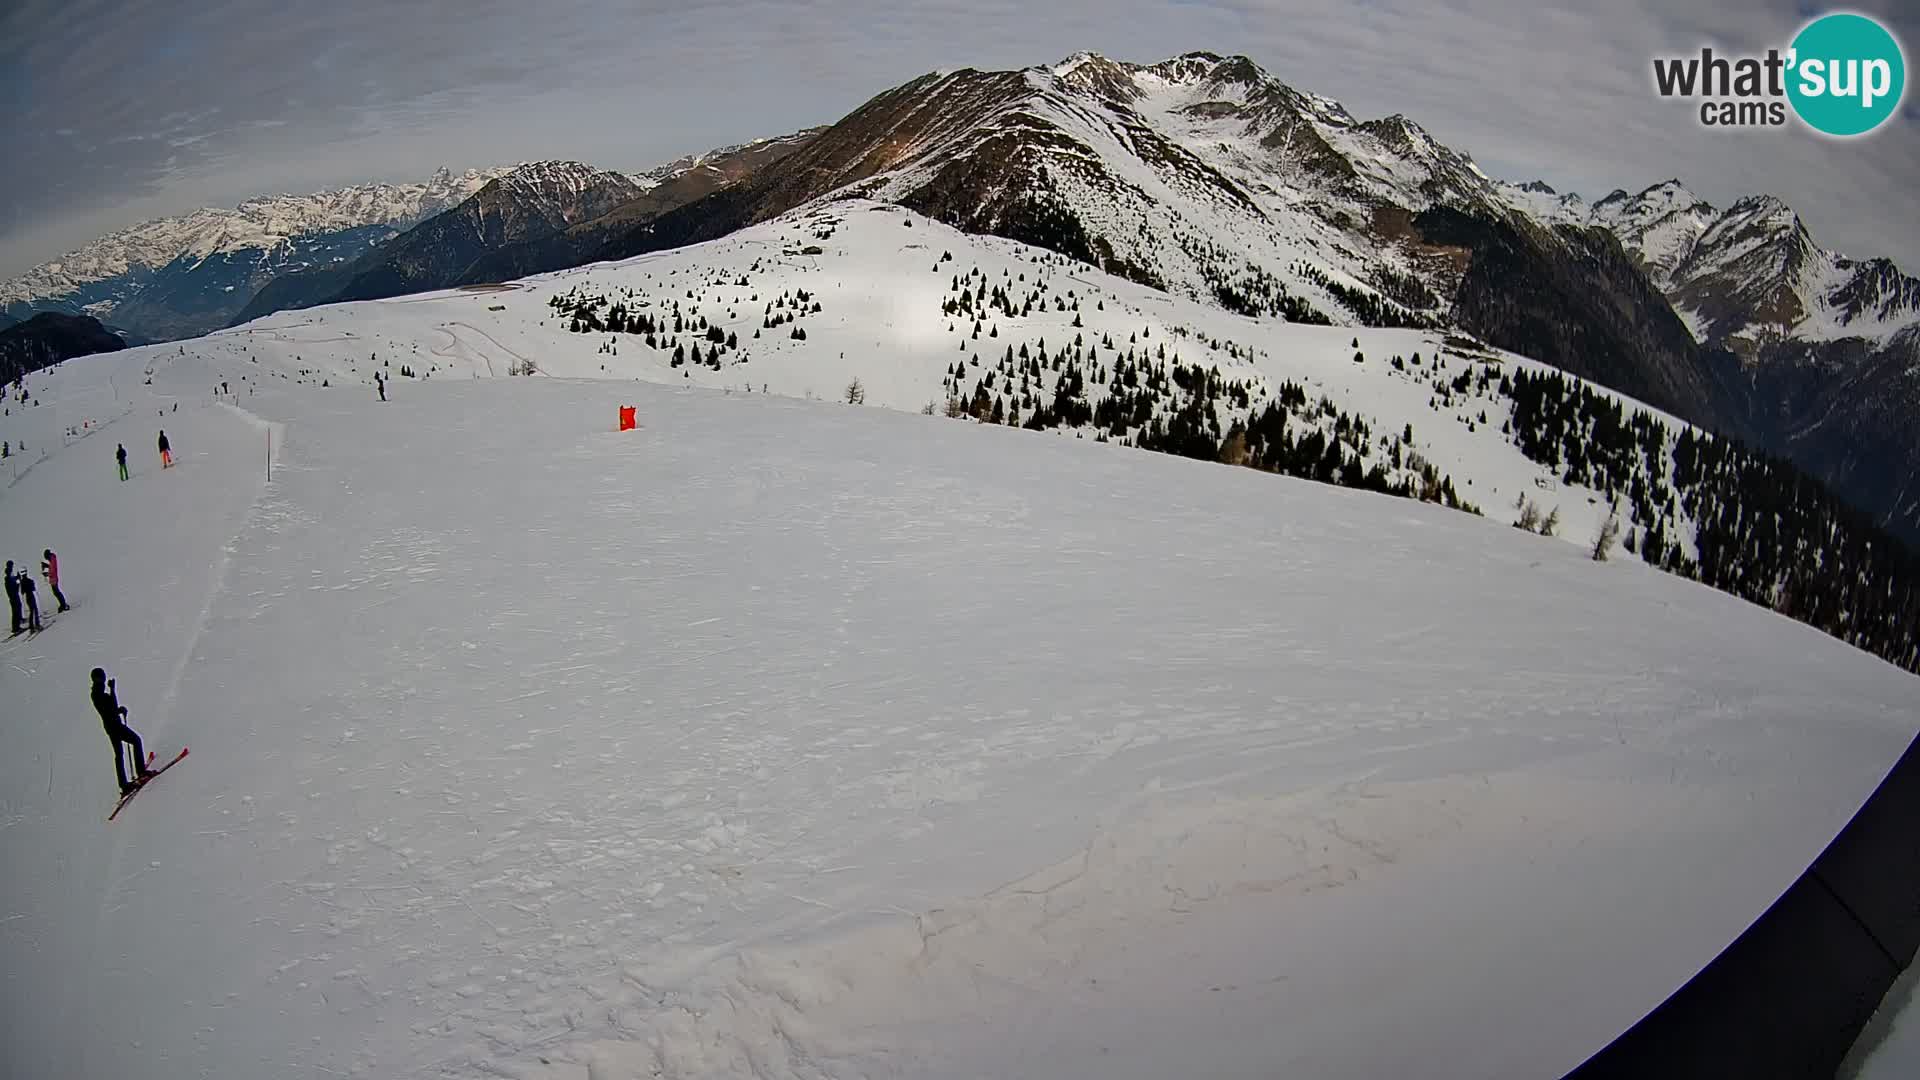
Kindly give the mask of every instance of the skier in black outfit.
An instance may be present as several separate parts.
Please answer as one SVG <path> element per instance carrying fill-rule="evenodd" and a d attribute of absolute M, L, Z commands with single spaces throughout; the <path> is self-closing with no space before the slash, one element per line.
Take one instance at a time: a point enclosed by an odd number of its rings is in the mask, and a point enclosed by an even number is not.
<path fill-rule="evenodd" d="M 11 633 L 17 635 L 23 632 L 23 625 L 21 597 L 13 561 L 9 560 L 5 564 L 4 581 L 4 589 L 10 610 L 11 622 Z"/>
<path fill-rule="evenodd" d="M 92 684 L 91 699 L 114 746 L 117 774 L 122 795 L 130 792 L 150 775 L 143 744 L 138 734 L 125 724 L 126 708 L 118 704 L 116 681 L 107 679 L 104 669 L 96 668 L 91 671 Z M 130 744 L 136 766 L 136 781 L 128 781 L 121 752 L 122 744 Z"/>
<path fill-rule="evenodd" d="M 28 614 L 28 630 L 32 633 L 38 633 L 43 629 L 37 604 L 36 587 L 30 574 L 23 568 L 18 575 L 18 591 Z"/>

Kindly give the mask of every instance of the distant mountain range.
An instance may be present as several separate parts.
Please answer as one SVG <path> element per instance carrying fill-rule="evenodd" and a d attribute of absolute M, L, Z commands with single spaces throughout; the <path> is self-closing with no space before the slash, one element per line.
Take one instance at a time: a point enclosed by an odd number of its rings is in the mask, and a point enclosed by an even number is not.
<path fill-rule="evenodd" d="M 1280 83 L 1249 59 L 1198 52 L 1143 66 L 1084 52 L 1057 64 L 1014 71 L 937 71 L 882 93 L 833 125 L 691 158 L 633 177 L 560 161 L 439 178 L 407 198 L 374 199 L 360 216 L 287 215 L 281 228 L 187 229 L 199 216 L 136 227 L 0 288 L 0 299 L 15 316 L 45 305 L 93 312 L 136 333 L 171 337 L 294 307 L 498 280 L 710 240 L 813 201 L 858 196 L 901 204 L 964 230 L 1031 242 L 1155 287 L 1257 318 L 1353 325 L 1451 327 L 1605 384 L 1688 420 L 1791 458 L 1909 539 L 1920 538 L 1920 443 L 1906 419 L 1920 403 L 1920 283 L 1886 260 L 1856 261 L 1819 247 L 1789 206 L 1762 194 L 1717 209 L 1674 181 L 1589 201 L 1542 184 L 1499 181 L 1403 115 L 1361 121 L 1333 100 Z M 334 193 L 309 198 L 325 205 L 357 202 Z"/>
<path fill-rule="evenodd" d="M 1515 201 L 1545 222 L 1600 225 L 1611 230 L 1702 341 L 1725 345 L 1744 356 L 1756 356 L 1766 345 L 1787 339 L 1828 340 L 1854 336 L 1883 340 L 1920 318 L 1920 280 L 1905 275 L 1887 259 L 1856 261 L 1817 246 L 1795 212 L 1779 199 L 1762 194 L 1741 199 L 1722 211 L 1694 195 L 1675 178 L 1633 195 L 1617 190 L 1589 207 L 1576 194 L 1558 195 L 1539 183 L 1526 190 L 1534 197 Z"/>
<path fill-rule="evenodd" d="M 552 161 L 521 165 L 496 177 L 467 200 L 424 221 L 402 235 L 367 250 L 359 259 L 275 278 L 230 319 L 236 325 L 275 311 L 343 301 L 381 298 L 460 285 L 502 280 L 579 264 L 625 229 L 707 194 L 803 144 L 809 132 L 694 155 L 630 177 L 580 163 Z"/>
<path fill-rule="evenodd" d="M 506 170 L 488 169 L 455 174 L 444 170 L 419 185 L 368 184 L 303 196 L 279 195 L 252 199 L 231 210 L 200 210 L 188 215 L 146 222 L 113 233 L 0 286 L 0 309 L 19 319 L 41 310 L 93 315 L 138 337 L 160 340 L 196 335 L 225 325 L 267 281 L 287 273 L 351 261 L 427 217 L 462 202 Z"/>
<path fill-rule="evenodd" d="M 343 300 L 380 298 L 443 287 L 482 254 L 535 236 L 544 236 L 605 212 L 639 194 L 643 188 L 633 178 L 578 163 L 549 161 L 521 165 L 492 179 L 464 201 L 430 217 L 400 235 L 368 249 L 360 258 L 277 278 L 231 321 L 242 322 L 272 310 Z"/>

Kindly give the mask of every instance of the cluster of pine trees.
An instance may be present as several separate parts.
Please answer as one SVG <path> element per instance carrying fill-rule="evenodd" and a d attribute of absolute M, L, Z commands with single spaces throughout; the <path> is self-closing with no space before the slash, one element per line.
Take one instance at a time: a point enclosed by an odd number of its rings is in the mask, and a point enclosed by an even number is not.
<path fill-rule="evenodd" d="M 1318 267 L 1301 261 L 1295 261 L 1290 268 L 1295 275 L 1312 282 L 1332 295 L 1339 304 L 1353 314 L 1366 327 L 1401 327 L 1423 329 L 1438 325 L 1434 319 L 1408 309 L 1379 293 L 1354 287 L 1333 279 Z"/>
<path fill-rule="evenodd" d="M 1778 611 L 1910 670 L 1920 673 L 1920 562 L 1900 542 L 1787 461 L 1685 427 L 1676 437 L 1665 422 L 1640 409 L 1628 415 L 1620 402 L 1560 373 L 1518 373 L 1501 381 L 1514 403 L 1511 437 L 1522 453 L 1573 483 L 1584 484 L 1621 499 L 1628 518 L 1624 545 L 1649 563 Z"/>
<path fill-rule="evenodd" d="M 1249 261 L 1238 275 L 1223 275 L 1211 264 L 1203 264 L 1201 273 L 1215 301 L 1228 310 L 1251 317 L 1281 318 L 1287 322 L 1320 325 L 1332 325 L 1332 320 L 1305 299 L 1291 294 L 1283 282 L 1263 268 Z"/>
<path fill-rule="evenodd" d="M 1050 290 L 1048 276 L 1036 270 L 1033 281 L 1029 283 L 1025 272 L 1002 271 L 1001 279 L 990 282 L 987 273 L 976 266 L 963 275 L 952 274 L 947 295 L 942 302 L 942 313 L 950 318 L 981 320 L 995 315 L 1007 319 L 1031 317 L 1036 309 L 1061 313 L 1080 311 L 1080 301 L 1074 290 L 1069 289 L 1064 295 Z M 943 262 L 951 259 L 950 255 L 943 255 Z"/>
<path fill-rule="evenodd" d="M 549 298 L 548 304 L 574 333 L 624 335 L 638 338 L 650 349 L 670 354 L 670 366 L 704 365 L 718 371 L 731 353 L 736 363 L 744 362 L 738 330 L 725 329 L 700 312 L 699 303 L 705 299 L 705 291 L 686 290 L 686 306 L 677 298 L 656 305 L 649 296 L 626 287 L 617 299 L 579 286 Z M 789 326 L 788 338 L 805 341 L 806 333 L 796 322 L 823 309 L 816 296 L 804 288 L 784 292 L 764 303 L 762 326 L 752 332 L 755 339 L 764 331 Z M 749 289 L 748 277 L 704 283 Z M 761 302 L 757 292 L 734 298 L 732 304 Z M 739 321 L 738 308 L 729 305 L 724 316 L 731 322 Z M 600 351 L 617 355 L 617 347 L 612 342 L 603 345 Z"/>
<path fill-rule="evenodd" d="M 1445 309 L 1445 302 L 1416 276 L 1398 271 L 1390 267 L 1381 266 L 1374 269 L 1372 273 L 1373 283 L 1382 295 L 1412 312 L 1433 312 Z"/>
<path fill-rule="evenodd" d="M 1223 247 L 1212 236 L 1180 227 L 1173 232 L 1174 241 L 1195 267 L 1207 296 L 1229 311 L 1254 318 L 1278 318 L 1288 322 L 1331 326 L 1332 320 L 1305 299 L 1292 294 L 1281 280 L 1259 265 Z"/>
<path fill-rule="evenodd" d="M 1209 461 L 1220 461 L 1334 484 L 1431 501 L 1476 514 L 1480 510 L 1459 496 L 1452 481 L 1415 450 L 1412 428 L 1377 439 L 1364 418 L 1342 411 L 1328 397 L 1310 402 L 1303 387 L 1287 381 L 1274 393 L 1204 363 L 1187 364 L 1145 325 L 1120 344 L 1109 333 L 1094 341 L 1077 332 L 1071 342 L 1051 348 L 1046 341 L 1005 345 L 999 359 L 987 362 L 978 351 L 950 365 L 944 380 L 947 415 L 1038 430 L 1092 430 L 1095 439 Z M 1242 349 L 1230 342 L 1203 342 L 1238 357 Z M 980 336 L 978 322 L 961 349 Z M 956 280 L 972 292 L 969 278 Z"/>
<path fill-rule="evenodd" d="M 1311 404 L 1298 384 L 1284 383 L 1273 397 L 1262 387 L 1225 375 L 1216 364 L 1185 362 L 1145 325 L 1118 343 L 1111 332 L 1093 340 L 1078 331 L 1071 342 L 1051 349 L 1046 341 L 999 346 L 1000 321 L 1026 318 L 1037 309 L 1076 314 L 1071 329 L 1081 329 L 1082 296 L 1050 290 L 1047 273 L 1038 270 L 1033 281 L 1005 270 L 998 281 L 977 267 L 951 277 L 941 309 L 966 356 L 949 367 L 943 383 L 946 415 L 1037 430 L 1091 430 L 1096 440 L 1261 469 L 1338 485 L 1427 500 L 1477 514 L 1480 509 L 1460 496 L 1452 481 L 1416 451 L 1411 429 L 1375 440 L 1364 418 L 1346 413 L 1325 398 Z M 1328 321 L 1317 312 L 1285 308 L 1291 302 L 1279 280 L 1249 263 L 1245 280 L 1302 321 Z M 1198 344 L 1250 362 L 1254 350 L 1203 336 Z M 1437 361 L 1432 372 L 1437 397 L 1452 392 Z M 944 253 L 932 268 L 937 274 L 952 255 Z M 1489 397 L 1494 392 L 1483 384 L 1475 387 Z"/>
<path fill-rule="evenodd" d="M 800 318 L 821 312 L 822 308 L 818 300 L 806 290 L 802 289 L 789 293 L 785 292 L 767 303 L 763 313 L 762 330 L 775 330 L 784 325 L 795 324 Z M 787 335 L 793 340 L 806 340 L 805 330 L 797 325 L 792 325 Z"/>
<path fill-rule="evenodd" d="M 1416 450 L 1411 426 L 1377 441 L 1365 419 L 1341 410 L 1325 397 L 1309 406 L 1306 393 L 1297 383 L 1285 382 L 1277 396 L 1243 426 L 1236 422 L 1221 449 L 1220 460 L 1320 482 L 1431 502 L 1478 515 L 1482 510 L 1459 495 L 1452 481 Z M 1295 427 L 1305 430 L 1296 438 Z"/>

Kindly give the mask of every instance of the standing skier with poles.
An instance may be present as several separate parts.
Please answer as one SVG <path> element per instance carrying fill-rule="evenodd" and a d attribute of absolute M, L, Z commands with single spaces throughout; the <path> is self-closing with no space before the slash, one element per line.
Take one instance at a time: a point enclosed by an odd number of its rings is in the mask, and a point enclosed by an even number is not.
<path fill-rule="evenodd" d="M 150 775 L 142 742 L 138 734 L 124 723 L 128 710 L 117 702 L 117 680 L 108 680 L 104 669 L 96 667 L 91 673 L 92 685 L 91 700 L 101 718 L 107 734 L 113 744 L 115 754 L 116 770 L 122 795 L 129 793 Z M 131 745 L 135 766 L 135 780 L 128 781 L 122 754 L 122 744 Z"/>
<path fill-rule="evenodd" d="M 163 469 L 170 468 L 173 462 L 170 450 L 170 444 L 165 432 L 161 429 L 158 439 L 158 448 L 163 464 Z"/>
<path fill-rule="evenodd" d="M 43 629 L 37 604 L 36 587 L 29 572 L 23 567 L 18 574 L 18 588 L 21 600 L 27 610 L 28 620 L 28 632 L 37 634 Z"/>
<path fill-rule="evenodd" d="M 116 455 L 120 480 L 124 482 L 129 479 L 129 474 L 127 462 L 128 458 L 127 452 L 123 444 L 117 444 Z"/>
<path fill-rule="evenodd" d="M 5 563 L 4 580 L 4 589 L 10 610 L 11 622 L 11 634 L 17 635 L 23 632 L 21 597 L 13 561 L 9 560 Z"/>

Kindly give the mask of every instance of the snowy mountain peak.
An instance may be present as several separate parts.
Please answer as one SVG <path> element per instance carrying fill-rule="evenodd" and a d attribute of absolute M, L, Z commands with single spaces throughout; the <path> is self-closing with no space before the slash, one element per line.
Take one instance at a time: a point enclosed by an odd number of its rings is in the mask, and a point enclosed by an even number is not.
<path fill-rule="evenodd" d="M 1536 180 L 1518 184 L 1496 180 L 1495 186 L 1508 205 L 1525 213 L 1544 224 L 1585 226 L 1593 224 L 1594 209 L 1576 191 L 1560 192 L 1545 182 Z"/>
<path fill-rule="evenodd" d="M 1756 195 L 1738 199 L 1708 227 L 1699 239 L 1703 247 L 1720 252 L 1719 259 L 1761 248 L 1769 249 L 1774 257 L 1781 260 L 1804 257 L 1813 247 L 1811 238 L 1796 212 L 1779 199 L 1769 195 Z"/>
<path fill-rule="evenodd" d="M 1266 76 L 1253 61 L 1244 56 L 1225 56 L 1205 50 L 1193 51 L 1150 64 L 1114 60 L 1096 51 L 1084 50 L 1072 54 L 1059 62 L 1044 67 L 1055 77 L 1066 78 L 1085 68 L 1111 68 L 1131 76 L 1146 74 L 1167 82 L 1194 83 L 1225 81 L 1261 81 Z"/>
<path fill-rule="evenodd" d="M 534 180 L 570 177 L 589 177 L 604 172 L 597 167 L 577 160 L 551 159 L 547 160 L 520 163 L 505 173 L 501 179 L 508 180 L 530 179 Z"/>
<path fill-rule="evenodd" d="M 1204 85 L 1216 89 L 1227 86 L 1256 87 L 1273 81 L 1257 63 L 1243 55 L 1221 56 L 1212 52 L 1196 51 L 1148 66 L 1142 70 L 1170 83 Z"/>
<path fill-rule="evenodd" d="M 1650 186 L 1634 195 L 1617 189 L 1592 206 L 1596 216 L 1603 222 L 1646 222 L 1677 211 L 1698 209 L 1707 213 L 1713 213 L 1713 207 L 1694 194 L 1675 178 Z"/>
<path fill-rule="evenodd" d="M 1441 294 L 1408 274 L 1452 272 L 1448 262 L 1415 263 L 1389 251 L 1399 240 L 1370 230 L 1376 214 L 1388 206 L 1418 212 L 1440 204 L 1464 204 L 1496 216 L 1508 211 L 1491 179 L 1404 114 L 1361 123 L 1335 100 L 1288 87 L 1247 58 L 1198 51 L 1144 65 L 1081 51 L 1057 63 L 1002 72 L 968 70 L 923 76 L 876 96 L 787 165 L 794 171 L 751 195 L 754 221 L 837 192 L 880 198 L 997 235 L 1048 237 L 1086 259 L 1182 294 L 1224 302 L 1247 314 L 1292 312 L 1294 318 L 1425 323 L 1445 316 Z M 607 254 L 614 257 L 653 248 L 660 238 L 716 235 L 722 221 L 667 221 Z"/>
<path fill-rule="evenodd" d="M 1789 205 L 1775 196 L 1768 194 L 1756 194 L 1740 198 L 1728 207 L 1726 213 L 1729 218 L 1739 218 L 1750 224 L 1768 224 L 1784 228 L 1797 229 L 1801 228 L 1799 216 Z"/>
<path fill-rule="evenodd" d="M 629 176 L 643 190 L 647 190 L 697 169 L 711 168 L 715 162 L 737 158 L 751 151 L 776 149 L 801 145 L 826 128 L 822 126 L 804 129 L 786 135 L 753 139 L 747 142 L 724 146 L 682 157 Z"/>
<path fill-rule="evenodd" d="M 1445 150 L 1418 124 L 1401 114 L 1394 114 L 1384 118 L 1364 123 L 1361 127 L 1374 135 L 1383 145 L 1397 153 L 1415 157 L 1430 158 Z"/>
<path fill-rule="evenodd" d="M 1081 51 L 1073 54 L 1058 63 L 1051 66 L 1052 74 L 1063 79 L 1071 75 L 1082 66 L 1092 62 L 1104 59 L 1097 53 L 1090 51 Z"/>
<path fill-rule="evenodd" d="M 1051 68 L 1052 75 L 1060 82 L 1113 101 L 1132 102 L 1143 94 L 1135 80 L 1135 69 L 1130 65 L 1117 62 L 1093 52 L 1082 52 Z"/>
<path fill-rule="evenodd" d="M 556 196 L 571 196 L 595 187 L 611 183 L 622 186 L 632 186 L 632 182 L 623 175 L 577 161 L 548 160 L 520 164 L 495 180 L 494 184 L 503 190 L 523 195 Z"/>
<path fill-rule="evenodd" d="M 1835 324 L 1847 328 L 1858 322 L 1868 326 L 1912 326 L 1920 317 L 1920 280 L 1901 272 L 1891 260 L 1880 258 L 1856 264 L 1844 259 L 1836 259 L 1839 269 L 1851 271 L 1852 276 L 1829 292 L 1825 298 L 1833 313 Z"/>
<path fill-rule="evenodd" d="M 1300 111 L 1344 116 L 1346 111 L 1330 99 L 1300 93 L 1273 78 L 1250 58 L 1239 55 L 1226 56 L 1204 51 L 1196 51 L 1150 64 L 1117 61 L 1094 52 L 1079 52 L 1059 63 L 1031 70 L 1073 89 L 1091 91 L 1105 99 L 1129 103 L 1160 94 L 1173 93 L 1188 107 L 1202 104 L 1245 106 L 1265 100 L 1285 100 Z"/>

